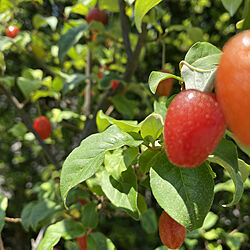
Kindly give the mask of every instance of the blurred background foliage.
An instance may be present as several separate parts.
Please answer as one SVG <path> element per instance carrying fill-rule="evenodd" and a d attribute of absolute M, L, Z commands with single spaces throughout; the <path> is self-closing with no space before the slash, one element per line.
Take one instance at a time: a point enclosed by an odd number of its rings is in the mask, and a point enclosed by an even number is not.
<path fill-rule="evenodd" d="M 79 133 L 83 130 L 86 119 L 84 112 L 84 97 L 86 81 L 86 57 L 89 48 L 92 55 L 92 112 L 106 90 L 105 83 L 97 77 L 101 71 L 105 76 L 112 74 L 119 79 L 124 73 L 128 57 L 123 46 L 118 1 L 99 0 L 99 7 L 106 10 L 108 17 L 108 24 L 103 31 L 99 32 L 95 40 L 92 39 L 92 30 L 86 31 L 77 44 L 71 47 L 61 62 L 58 56 L 60 37 L 70 29 L 82 25 L 86 25 L 86 17 L 88 10 L 96 5 L 96 0 L 0 0 L 0 69 L 1 75 L 0 79 L 24 106 L 25 110 L 32 119 L 41 114 L 46 115 L 53 123 L 53 135 L 46 141 L 58 162 L 62 162 L 71 150 Z M 178 65 L 191 45 L 198 41 L 208 41 L 221 49 L 226 41 L 237 32 L 236 23 L 241 20 L 244 5 L 231 17 L 220 0 L 165 0 L 152 9 L 144 19 L 147 24 L 147 40 L 140 54 L 137 70 L 129 82 L 121 81 L 124 88 L 122 96 L 109 98 L 111 105 L 111 116 L 117 119 L 132 119 L 141 121 L 153 111 L 153 102 L 155 98 L 148 89 L 147 81 L 151 71 L 166 68 L 180 76 Z M 41 147 L 35 139 L 34 135 L 28 131 L 15 109 L 2 92 L 0 92 L 0 192 L 9 199 L 7 217 L 20 217 L 24 206 L 30 202 L 52 195 L 54 201 L 60 201 L 59 189 L 57 181 L 61 170 L 49 164 Z M 245 183 L 245 191 L 239 204 L 225 209 L 221 206 L 231 199 L 233 188 L 231 183 L 221 184 L 218 179 L 226 181 L 228 177 L 223 170 L 215 165 L 212 169 L 217 173 L 215 199 L 205 227 L 188 234 L 182 249 L 250 249 L 249 237 L 250 228 L 249 206 L 250 184 L 249 178 Z M 113 214 L 111 218 L 105 209 L 99 213 L 99 222 L 95 230 L 103 233 L 112 240 L 118 249 L 148 250 L 165 248 L 156 248 L 161 245 L 155 224 L 162 210 L 153 198 L 146 184 L 139 189 L 145 193 L 148 206 L 155 208 L 138 223 L 123 213 L 119 213 L 110 205 L 106 208 Z M 6 223 L 2 232 L 2 236 L 6 249 L 30 249 L 31 239 L 35 238 L 43 223 L 26 232 L 19 223 Z M 129 33 L 132 49 L 136 46 L 138 33 L 134 23 L 133 1 L 127 0 L 126 13 L 130 20 Z M 5 37 L 5 30 L 10 25 L 16 25 L 20 30 L 18 36 L 11 41 Z M 76 241 L 62 241 L 53 249 L 78 249 Z M 57 216 L 48 217 L 51 223 L 57 218 L 66 217 L 61 211 Z M 249 164 L 249 160 L 243 152 L 239 151 L 239 156 Z M 172 93 L 180 92 L 180 87 L 176 81 Z M 83 196 L 88 201 L 94 200 L 84 192 Z M 81 209 L 76 202 L 77 211 Z"/>

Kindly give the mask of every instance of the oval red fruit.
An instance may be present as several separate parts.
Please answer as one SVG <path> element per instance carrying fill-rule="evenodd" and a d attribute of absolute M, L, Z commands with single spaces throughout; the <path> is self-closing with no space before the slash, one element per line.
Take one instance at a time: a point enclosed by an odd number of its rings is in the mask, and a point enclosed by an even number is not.
<path fill-rule="evenodd" d="M 110 81 L 111 88 L 114 90 L 117 88 L 120 83 L 121 82 L 117 80 L 114 80 Z"/>
<path fill-rule="evenodd" d="M 44 139 L 48 139 L 46 138 L 50 137 L 52 129 L 50 122 L 45 116 L 40 116 L 35 119 L 33 123 L 33 127 L 43 140 Z"/>
<path fill-rule="evenodd" d="M 226 126 L 223 114 L 216 99 L 215 94 L 202 92 L 200 91 L 190 89 L 192 90 L 185 90 L 179 93 L 174 99 L 169 106 L 165 120 L 164 127 L 164 137 L 166 153 L 170 161 L 177 166 L 186 167 L 194 167 L 198 166 L 205 161 L 209 154 L 213 152 L 224 134 Z"/>
<path fill-rule="evenodd" d="M 6 36 L 11 38 L 15 38 L 18 33 L 20 32 L 19 28 L 18 28 L 15 26 L 12 25 L 10 26 L 6 29 Z"/>
<path fill-rule="evenodd" d="M 160 96 L 169 96 L 169 95 L 171 92 L 173 85 L 174 81 L 173 78 L 167 78 L 169 79 L 162 80 L 157 87 L 156 93 Z M 172 73 L 166 70 L 160 70 L 160 72 L 168 73 L 172 74 Z"/>
<path fill-rule="evenodd" d="M 90 11 L 89 11 L 86 19 L 88 24 L 92 21 L 94 20 L 95 21 L 103 23 L 105 26 L 107 22 L 107 16 L 105 12 L 105 11 L 100 10 L 97 8 L 92 8 L 94 9 L 90 9 Z"/>
<path fill-rule="evenodd" d="M 162 243 L 166 246 L 171 249 L 176 249 L 180 247 L 183 243 L 186 236 L 186 228 L 177 222 L 172 218 L 164 211 L 163 211 L 160 217 L 159 222 L 159 233 Z"/>
<path fill-rule="evenodd" d="M 78 237 L 77 239 L 78 245 L 81 250 L 87 250 L 88 249 L 87 246 L 87 234 L 83 235 L 82 237 Z"/>
<path fill-rule="evenodd" d="M 241 142 L 250 148 L 250 135 L 249 131 L 250 127 L 250 30 L 246 30 L 232 37 L 225 45 L 223 49 L 223 53 L 220 59 L 218 69 L 216 75 L 216 93 L 218 101 L 221 107 L 230 130 L 239 140 Z"/>

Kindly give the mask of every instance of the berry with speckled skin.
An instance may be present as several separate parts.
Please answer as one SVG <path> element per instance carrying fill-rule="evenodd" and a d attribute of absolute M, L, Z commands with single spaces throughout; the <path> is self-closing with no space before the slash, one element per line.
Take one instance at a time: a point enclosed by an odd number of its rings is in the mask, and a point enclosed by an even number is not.
<path fill-rule="evenodd" d="M 43 140 L 44 139 L 48 139 L 46 138 L 50 137 L 52 129 L 50 122 L 45 116 L 40 116 L 35 119 L 33 123 L 33 127 Z"/>
<path fill-rule="evenodd" d="M 173 87 L 174 80 L 172 79 L 174 78 L 169 78 L 164 80 L 163 80 L 159 83 L 157 87 L 156 92 L 159 96 L 169 96 Z M 160 70 L 160 72 L 168 73 L 172 74 L 172 73 L 166 70 Z"/>
<path fill-rule="evenodd" d="M 103 23 L 105 26 L 107 22 L 107 16 L 105 12 L 105 11 L 100 10 L 97 8 L 92 8 L 94 9 L 90 9 L 90 11 L 89 11 L 86 19 L 88 24 L 92 21 L 95 21 Z"/>
<path fill-rule="evenodd" d="M 6 36 L 11 38 L 15 38 L 20 31 L 19 28 L 15 27 L 17 26 L 10 25 L 6 30 Z"/>
<path fill-rule="evenodd" d="M 81 250 L 87 250 L 88 249 L 87 244 L 87 234 L 83 235 L 82 237 L 78 237 L 77 239 L 78 245 Z"/>
<path fill-rule="evenodd" d="M 250 126 L 250 29 L 240 33 L 231 38 L 225 45 L 223 49 L 223 53 L 220 59 L 218 69 L 216 75 L 216 93 L 218 101 L 221 107 L 230 130 L 242 143 L 249 147 L 250 147 L 250 132 L 249 134 Z"/>
<path fill-rule="evenodd" d="M 217 101 L 215 94 L 202 92 L 200 91 L 190 89 L 192 90 L 184 90 L 177 95 L 171 103 L 168 109 L 164 125 L 164 138 L 166 154 L 172 163 L 178 166 L 191 168 L 199 166 L 215 149 L 224 134 L 226 126 L 223 114 Z"/>
<path fill-rule="evenodd" d="M 160 217 L 159 222 L 159 233 L 162 243 L 166 246 L 171 249 L 176 249 L 180 247 L 183 243 L 186 236 L 186 228 L 177 222 L 173 219 L 164 211 L 163 211 Z"/>

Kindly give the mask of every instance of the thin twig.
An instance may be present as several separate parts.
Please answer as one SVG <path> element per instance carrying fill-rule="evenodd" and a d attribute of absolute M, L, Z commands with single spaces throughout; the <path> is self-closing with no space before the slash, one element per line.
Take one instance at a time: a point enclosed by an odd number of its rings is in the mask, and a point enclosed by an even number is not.
<path fill-rule="evenodd" d="M 37 240 L 31 239 L 31 243 L 32 249 L 30 250 L 36 250 L 38 247 L 40 243 L 43 238 L 44 233 L 46 229 L 46 227 L 42 227 L 44 228 L 41 228 L 36 239 Z"/>
<path fill-rule="evenodd" d="M 4 219 L 6 222 L 17 223 L 21 222 L 21 218 L 15 218 L 5 217 Z"/>
<path fill-rule="evenodd" d="M 12 104 L 14 105 L 23 121 L 26 126 L 30 132 L 32 132 L 35 136 L 39 143 L 43 149 L 43 150 L 52 164 L 58 169 L 60 168 L 59 165 L 55 159 L 47 145 L 46 145 L 42 139 L 33 127 L 32 123 L 29 117 L 25 111 L 23 110 L 23 106 L 17 99 L 14 95 L 12 95 L 0 82 L 0 88 L 7 97 Z"/>

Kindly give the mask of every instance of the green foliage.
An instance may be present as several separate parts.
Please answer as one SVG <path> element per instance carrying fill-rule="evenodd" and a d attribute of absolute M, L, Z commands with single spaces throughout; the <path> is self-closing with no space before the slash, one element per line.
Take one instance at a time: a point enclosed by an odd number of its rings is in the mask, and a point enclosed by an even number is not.
<path fill-rule="evenodd" d="M 8 199 L 0 194 L 0 232 L 2 231 L 4 224 L 5 212 L 7 208 L 8 204 Z"/>

